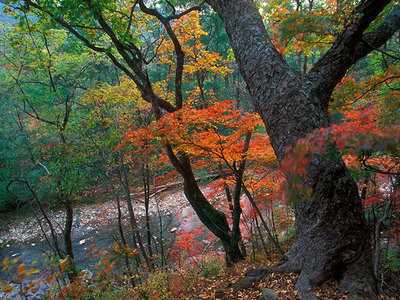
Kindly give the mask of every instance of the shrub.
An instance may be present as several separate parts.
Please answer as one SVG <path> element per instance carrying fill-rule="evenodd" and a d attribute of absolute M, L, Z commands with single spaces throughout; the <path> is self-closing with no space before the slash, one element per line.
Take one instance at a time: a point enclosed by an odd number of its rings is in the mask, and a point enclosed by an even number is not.
<path fill-rule="evenodd" d="M 400 252 L 393 249 L 388 249 L 385 254 L 385 259 L 387 268 L 391 271 L 394 272 L 399 272 L 400 270 Z"/>
<path fill-rule="evenodd" d="M 169 290 L 169 279 L 167 271 L 157 270 L 150 274 L 146 281 L 138 286 L 138 290 L 143 299 L 155 299 L 164 300 L 173 299 L 172 295 Z"/>
<path fill-rule="evenodd" d="M 201 271 L 201 275 L 207 278 L 211 278 L 215 277 L 219 275 L 224 266 L 223 262 L 219 259 L 215 257 L 210 257 L 203 260 L 202 260 L 199 266 Z"/>

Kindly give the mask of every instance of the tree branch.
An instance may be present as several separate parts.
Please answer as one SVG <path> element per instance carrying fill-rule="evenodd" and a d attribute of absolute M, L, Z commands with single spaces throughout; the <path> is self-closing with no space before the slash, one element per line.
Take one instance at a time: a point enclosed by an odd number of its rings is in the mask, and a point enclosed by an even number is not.
<path fill-rule="evenodd" d="M 25 0 L 25 3 L 38 10 L 44 13 L 59 24 L 66 29 L 81 41 L 89 48 L 97 52 L 103 53 L 110 58 L 114 65 L 116 66 L 131 78 L 135 83 L 141 92 L 144 99 L 150 102 L 155 100 L 161 108 L 169 112 L 175 111 L 175 107 L 165 100 L 155 95 L 152 89 L 147 75 L 140 68 L 140 61 L 142 57 L 139 49 L 134 45 L 126 45 L 121 42 L 98 10 L 94 7 L 90 7 L 94 12 L 97 20 L 101 26 L 103 31 L 109 36 L 118 52 L 123 58 L 127 66 L 120 62 L 116 56 L 112 53 L 110 48 L 103 48 L 95 45 L 83 35 L 75 29 L 73 25 L 64 20 L 62 17 L 58 17 L 50 11 L 30 0 Z M 128 54 L 126 50 L 131 53 L 132 49 L 137 57 L 132 59 Z M 87 0 L 90 6 L 91 6 L 91 1 Z"/>
<path fill-rule="evenodd" d="M 153 16 L 157 18 L 162 24 L 166 31 L 174 46 L 174 50 L 176 55 L 175 81 L 175 104 L 177 108 L 181 108 L 183 103 L 182 84 L 183 73 L 184 61 L 185 55 L 183 51 L 180 43 L 176 35 L 171 26 L 170 21 L 171 15 L 170 17 L 164 17 L 155 9 L 150 8 L 145 5 L 143 0 L 139 0 L 139 5 L 141 10 L 145 13 Z M 173 16 L 177 15 L 172 15 Z"/>
<path fill-rule="evenodd" d="M 362 39 L 357 45 L 355 51 L 355 59 L 359 59 L 367 55 L 367 54 L 383 45 L 392 37 L 394 33 L 400 29 L 400 5 L 396 5 L 392 10 L 386 17 L 383 22 L 376 30 L 372 32 L 368 32 L 364 34 Z"/>
<path fill-rule="evenodd" d="M 400 27 L 400 6 L 395 6 L 379 27 L 373 32 L 365 32 L 369 26 L 383 10 L 391 0 L 376 1 L 378 0 L 367 0 L 358 6 L 354 11 L 352 15 L 352 21 L 348 24 L 329 50 L 314 66 L 309 72 L 306 78 L 305 85 L 307 85 L 311 92 L 319 98 L 326 109 L 332 92 L 335 87 L 345 75 L 348 69 L 359 60 L 375 49 L 383 45 Z"/>
<path fill-rule="evenodd" d="M 202 6 L 205 2 L 206 1 L 202 1 L 200 4 L 189 8 L 185 10 L 180 13 L 176 13 L 176 10 L 174 10 L 174 13 L 166 18 L 168 21 L 176 19 L 179 19 L 185 15 L 193 11 L 200 11 Z"/>
<path fill-rule="evenodd" d="M 77 37 L 80 40 L 89 48 L 97 52 L 106 52 L 107 49 L 100 47 L 97 46 L 93 44 L 84 36 L 77 31 L 72 25 L 68 23 L 62 18 L 57 17 L 49 11 L 34 2 L 30 0 L 24 0 L 25 3 L 46 14 L 51 18 Z"/>

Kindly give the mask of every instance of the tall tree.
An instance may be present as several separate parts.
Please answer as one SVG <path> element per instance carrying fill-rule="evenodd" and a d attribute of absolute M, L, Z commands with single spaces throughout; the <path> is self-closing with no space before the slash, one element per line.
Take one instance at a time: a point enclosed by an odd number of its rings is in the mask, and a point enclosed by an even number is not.
<path fill-rule="evenodd" d="M 184 49 L 184 39 L 179 36 L 173 25 L 174 22 L 178 22 L 192 12 L 200 10 L 200 6 L 194 6 L 179 11 L 170 3 L 165 7 L 156 5 L 157 9 L 147 6 L 145 1 L 121 1 L 86 0 L 79 4 L 71 0 L 60 3 L 53 1 L 37 1 L 26 0 L 21 7 L 19 1 L 10 1 L 18 3 L 14 8 L 20 12 L 30 10 L 37 15 L 39 20 L 45 24 L 55 23 L 65 28 L 91 50 L 104 54 L 123 72 L 135 83 L 143 99 L 150 103 L 157 119 L 161 118 L 166 113 L 172 113 L 181 109 L 185 100 L 183 83 L 184 75 L 185 59 L 190 59 L 190 53 Z M 200 219 L 221 241 L 226 254 L 226 261 L 228 265 L 235 263 L 243 258 L 237 239 L 233 239 L 226 215 L 211 204 L 203 194 L 195 177 L 189 155 L 180 151 L 175 151 L 170 143 L 166 143 L 165 149 L 172 164 L 183 178 L 184 192 L 190 204 Z M 172 77 L 168 82 L 168 93 L 164 96 L 157 88 L 154 78 L 149 71 L 149 67 L 158 55 L 163 39 L 172 42 L 174 62 L 174 71 Z M 195 73 L 204 72 L 203 67 L 192 69 Z M 208 56 L 203 62 L 208 63 L 212 57 Z M 219 60 L 214 56 L 213 60 L 216 64 Z M 202 51 L 202 56 L 207 52 Z"/>
<path fill-rule="evenodd" d="M 383 21 L 372 31 L 367 31 L 370 25 L 388 5 L 390 1 L 363 0 L 354 10 L 348 22 L 331 47 L 310 70 L 304 78 L 292 70 L 273 44 L 267 32 L 255 2 L 251 0 L 207 0 L 223 21 L 241 73 L 247 84 L 254 106 L 263 119 L 278 159 L 282 162 L 299 140 L 321 128 L 329 127 L 329 116 L 327 110 L 332 92 L 351 66 L 370 52 L 384 44 L 400 28 L 400 6 L 396 5 L 386 15 Z M 376 298 L 375 280 L 372 274 L 369 235 L 367 227 L 363 219 L 361 203 L 356 184 L 349 173 L 334 144 L 327 140 L 324 152 L 311 155 L 302 184 L 302 189 L 308 189 L 307 193 L 296 193 L 296 202 L 295 206 L 297 238 L 287 255 L 287 261 L 276 269 L 301 272 L 296 286 L 304 299 L 315 299 L 311 288 L 333 277 L 340 278 L 345 288 L 352 292 L 368 299 Z M 289 185 L 299 178 L 288 172 Z"/>

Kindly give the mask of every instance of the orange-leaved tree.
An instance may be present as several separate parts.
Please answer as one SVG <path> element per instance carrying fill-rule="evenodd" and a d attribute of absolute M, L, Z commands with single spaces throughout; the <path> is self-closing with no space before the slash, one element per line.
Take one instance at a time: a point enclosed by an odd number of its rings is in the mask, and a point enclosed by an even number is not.
<path fill-rule="evenodd" d="M 240 227 L 242 210 L 240 200 L 245 182 L 244 174 L 245 174 L 247 160 L 262 160 L 272 163 L 275 159 L 272 148 L 260 147 L 257 137 L 252 143 L 252 136 L 259 137 L 255 132 L 261 124 L 258 116 L 252 113 L 244 113 L 235 108 L 235 102 L 227 100 L 215 103 L 205 108 L 195 108 L 189 105 L 184 105 L 180 110 L 165 115 L 145 128 L 140 128 L 127 132 L 124 139 L 124 143 L 129 143 L 134 148 L 140 150 L 146 145 L 154 145 L 158 142 L 166 146 L 168 151 L 178 154 L 183 157 L 196 169 L 205 169 L 210 173 L 222 178 L 225 191 L 225 202 L 217 199 L 207 199 L 196 180 L 191 167 L 190 171 L 193 178 L 192 185 L 185 186 L 185 193 L 191 202 L 190 195 L 186 190 L 190 187 L 190 192 L 196 191 L 196 197 L 203 197 L 212 208 L 224 217 L 225 222 L 216 228 L 219 237 L 227 254 L 225 259 L 229 265 L 243 258 L 245 253 L 244 247 L 240 247 L 242 242 Z M 208 222 L 213 222 L 212 215 L 208 216 L 198 216 L 211 231 L 215 230 Z M 224 210 L 229 212 L 231 222 L 228 221 Z M 178 168 L 178 172 L 187 172 L 187 170 Z M 197 202 L 191 205 L 196 208 Z"/>

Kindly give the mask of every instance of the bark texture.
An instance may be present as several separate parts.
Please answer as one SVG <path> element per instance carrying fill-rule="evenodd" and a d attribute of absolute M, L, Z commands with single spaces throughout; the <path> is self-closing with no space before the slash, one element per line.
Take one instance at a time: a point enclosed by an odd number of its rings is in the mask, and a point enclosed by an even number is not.
<path fill-rule="evenodd" d="M 377 47 L 383 44 L 400 27 L 399 8 L 395 7 L 376 32 L 363 33 L 390 1 L 365 1 L 354 10 L 355 18 L 349 23 L 332 47 L 311 70 L 304 79 L 293 71 L 274 47 L 266 31 L 261 17 L 253 1 L 247 0 L 209 0 L 207 1 L 222 19 L 242 75 L 249 91 L 255 108 L 261 116 L 266 126 L 272 145 L 280 162 L 298 140 L 318 129 L 329 126 L 329 119 L 326 111 L 332 91 L 351 65 Z M 304 188 L 309 189 L 308 197 L 298 195 L 295 206 L 297 238 L 287 255 L 287 261 L 274 270 L 279 271 L 294 271 L 300 273 L 297 287 L 303 299 L 317 299 L 312 292 L 312 288 L 330 278 L 340 279 L 346 289 L 365 299 L 376 299 L 375 279 L 372 270 L 368 229 L 363 219 L 362 208 L 357 186 L 337 152 L 335 146 L 331 144 L 329 153 L 314 153 L 304 177 Z M 292 174 L 287 174 L 290 182 Z"/>
<path fill-rule="evenodd" d="M 230 228 L 225 214 L 212 206 L 201 191 L 196 180 L 191 168 L 190 163 L 187 159 L 182 159 L 180 163 L 180 171 L 184 180 L 184 193 L 191 206 L 203 224 L 206 225 L 209 230 L 221 240 L 225 253 L 226 266 L 231 266 L 244 258 L 244 256 L 239 246 L 240 236 L 240 228 L 238 232 Z"/>

